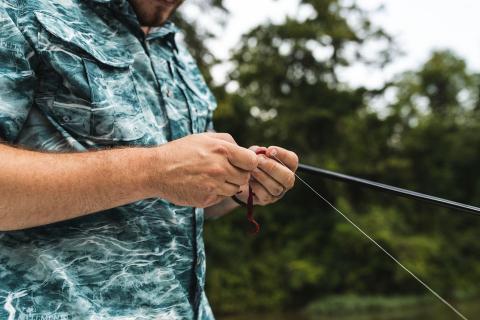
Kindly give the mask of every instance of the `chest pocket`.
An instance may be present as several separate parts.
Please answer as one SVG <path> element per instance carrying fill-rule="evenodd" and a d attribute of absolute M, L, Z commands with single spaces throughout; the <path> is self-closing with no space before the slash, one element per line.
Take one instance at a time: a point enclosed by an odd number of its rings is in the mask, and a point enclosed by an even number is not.
<path fill-rule="evenodd" d="M 133 58 L 126 49 L 109 39 L 108 35 L 100 27 L 98 32 L 94 26 L 81 22 L 66 22 L 60 18 L 41 12 L 35 12 L 36 16 L 44 30 L 39 31 L 47 34 L 42 39 L 44 52 L 53 68 L 63 79 L 63 87 L 55 93 L 53 101 L 47 104 L 48 113 L 64 128 L 76 135 L 96 141 L 106 143 L 118 141 L 133 141 L 142 138 L 145 134 L 145 122 L 135 86 L 132 71 Z M 111 31 L 110 37 L 115 37 Z"/>
<path fill-rule="evenodd" d="M 208 122 L 212 120 L 213 111 L 216 109 L 217 105 L 216 99 L 211 91 L 208 87 L 201 73 L 192 56 L 184 49 L 180 51 L 180 59 L 178 59 L 179 71 L 180 76 L 182 79 L 188 90 L 187 98 L 188 102 L 196 115 L 196 132 L 203 132 L 207 131 L 209 123 Z"/>

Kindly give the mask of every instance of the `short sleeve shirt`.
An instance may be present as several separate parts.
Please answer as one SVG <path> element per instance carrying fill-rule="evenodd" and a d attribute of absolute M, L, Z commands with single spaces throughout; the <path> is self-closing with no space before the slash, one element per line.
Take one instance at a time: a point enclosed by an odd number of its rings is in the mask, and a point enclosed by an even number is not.
<path fill-rule="evenodd" d="M 181 34 L 171 21 L 145 35 L 141 31 L 137 18 L 127 0 L 0 0 L 0 140 L 20 147 L 51 152 L 79 152 L 118 147 L 157 146 L 190 134 L 205 132 L 212 127 L 211 116 L 217 104 L 192 57 L 179 39 Z M 205 255 L 202 237 L 203 209 L 177 206 L 161 198 L 152 198 L 84 217 L 26 230 L 0 233 L 0 319 L 214 319 L 204 292 Z"/>

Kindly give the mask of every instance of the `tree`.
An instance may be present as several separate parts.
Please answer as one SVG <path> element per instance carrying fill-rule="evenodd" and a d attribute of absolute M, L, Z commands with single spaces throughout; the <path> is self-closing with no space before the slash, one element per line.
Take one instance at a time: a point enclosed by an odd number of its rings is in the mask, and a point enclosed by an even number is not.
<path fill-rule="evenodd" d="M 192 0 L 182 5 L 177 13 L 173 16 L 173 20 L 182 30 L 185 37 L 185 41 L 188 46 L 190 51 L 196 60 L 202 73 L 209 84 L 213 85 L 210 68 L 218 62 L 205 43 L 216 35 L 212 32 L 212 27 L 223 26 L 229 13 L 224 5 L 223 0 L 210 0 L 206 1 Z M 199 19 L 198 16 L 192 17 L 190 12 L 201 12 L 203 19 Z M 206 20 L 210 21 L 208 25 L 203 22 Z"/>
<path fill-rule="evenodd" d="M 394 59 L 398 51 L 392 38 L 370 22 L 370 13 L 342 0 L 302 0 L 301 5 L 302 16 L 291 16 L 280 24 L 267 23 L 257 27 L 246 34 L 232 56 L 234 67 L 229 80 L 238 90 L 228 93 L 223 85 L 214 89 L 220 105 L 215 115 L 216 130 L 230 132 L 241 145 L 281 145 L 296 151 L 304 162 L 469 203 L 480 203 L 479 134 L 480 76 L 469 71 L 465 62 L 451 51 L 437 51 L 417 70 L 406 71 L 379 91 L 350 87 L 338 77 L 342 69 L 360 61 L 374 68 L 382 68 Z M 270 207 L 255 209 L 263 231 L 256 237 L 249 237 L 243 209 L 214 223 L 206 223 L 206 242 L 208 258 L 207 279 L 208 295 L 216 313 L 227 313 L 298 308 L 329 295 L 348 294 L 378 295 L 425 294 L 424 289 L 362 237 L 359 233 L 301 186 L 297 186 L 283 201 Z M 479 294 L 475 284 L 480 280 L 480 247 L 477 237 L 480 221 L 448 214 L 446 210 L 353 187 L 311 178 L 306 179 L 376 238 L 379 242 L 436 289 L 449 296 Z M 210 82 L 209 69 L 215 62 L 204 43 L 213 34 L 190 23 L 191 19 L 186 14 L 180 22 L 187 30 L 187 40 Z M 396 94 L 393 102 L 385 104 L 381 114 L 368 107 L 373 100 L 388 91 Z M 194 2 L 194 6 L 205 5 L 224 18 L 228 15 L 220 1 Z M 380 48 L 373 56 L 364 49 L 373 43 Z"/>
<path fill-rule="evenodd" d="M 370 135 L 386 134 L 381 132 L 369 133 L 369 126 L 381 125 L 376 116 L 368 114 L 366 102 L 371 95 L 378 94 L 362 88 L 353 89 L 339 81 L 338 73 L 340 68 L 359 62 L 367 63 L 374 67 L 381 67 L 390 61 L 395 52 L 392 40 L 383 30 L 372 25 L 366 12 L 354 5 L 345 5 L 341 0 L 301 1 L 302 8 L 311 12 L 306 20 L 291 17 L 281 24 L 268 23 L 257 27 L 244 36 L 241 44 L 233 55 L 234 70 L 230 76 L 230 81 L 238 85 L 238 91 L 222 97 L 216 117 L 217 130 L 231 132 L 241 145 L 259 143 L 265 145 L 278 144 L 297 151 L 304 161 L 335 168 L 350 163 L 349 157 L 355 156 L 347 149 L 360 143 L 373 149 L 379 147 L 367 141 Z M 257 239 L 244 238 L 243 217 L 234 215 L 214 224 L 207 225 L 207 246 L 211 260 L 207 285 L 210 298 L 216 310 L 226 312 L 244 311 L 248 309 L 275 309 L 301 306 L 314 297 L 347 287 L 348 283 L 335 269 L 343 262 L 327 249 L 335 241 L 338 219 L 315 199 L 299 187 L 280 205 L 262 209 L 260 220 L 265 228 Z M 383 45 L 374 62 L 363 53 L 363 47 L 372 42 Z M 342 194 L 344 187 L 330 186 L 329 197 Z M 369 153 L 360 148 L 354 148 L 367 157 Z"/>

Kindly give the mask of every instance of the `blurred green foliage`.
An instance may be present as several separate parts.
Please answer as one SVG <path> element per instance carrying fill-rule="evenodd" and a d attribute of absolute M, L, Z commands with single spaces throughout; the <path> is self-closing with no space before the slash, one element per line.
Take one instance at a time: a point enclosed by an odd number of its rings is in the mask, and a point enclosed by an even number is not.
<path fill-rule="evenodd" d="M 370 21 L 370 13 L 340 0 L 303 0 L 300 5 L 311 13 L 305 20 L 290 18 L 281 24 L 265 23 L 246 34 L 230 59 L 235 67 L 230 76 L 230 85 L 239 89 L 228 93 L 223 85 L 215 88 L 220 105 L 215 117 L 217 130 L 231 133 L 241 145 L 280 145 L 296 151 L 302 162 L 471 204 L 480 204 L 480 76 L 469 71 L 463 58 L 448 50 L 436 51 L 420 68 L 401 74 L 378 91 L 362 87 L 353 88 L 338 78 L 342 69 L 356 63 L 368 64 L 371 69 L 381 68 L 395 60 L 399 52 L 392 38 Z M 424 295 L 425 290 L 298 182 L 296 187 L 280 203 L 256 210 L 262 229 L 258 236 L 249 237 L 243 209 L 205 226 L 208 260 L 207 294 L 217 313 L 298 309 L 329 296 L 350 295 Z M 383 245 L 428 283 L 448 298 L 477 295 L 480 278 L 480 219 L 470 216 L 452 215 L 448 210 L 312 177 L 305 177 L 320 191 L 375 237 Z M 221 1 L 209 5 L 221 7 Z"/>
<path fill-rule="evenodd" d="M 312 304 L 307 308 L 306 313 L 313 316 L 324 315 L 333 315 L 338 316 L 356 314 L 374 314 L 379 316 L 384 315 L 388 315 L 390 319 L 395 318 L 396 314 L 405 316 L 405 310 L 411 310 L 411 312 L 418 312 L 419 307 L 429 307 L 432 303 L 434 298 L 421 296 L 394 296 L 390 297 L 376 296 L 361 297 L 353 295 L 343 295 L 339 296 L 333 296 L 325 299 L 320 302 Z"/>

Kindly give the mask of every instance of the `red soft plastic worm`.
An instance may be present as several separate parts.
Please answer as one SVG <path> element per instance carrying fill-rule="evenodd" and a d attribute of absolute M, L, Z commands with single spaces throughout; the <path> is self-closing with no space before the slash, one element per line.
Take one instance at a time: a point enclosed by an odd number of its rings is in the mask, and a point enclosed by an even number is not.
<path fill-rule="evenodd" d="M 260 229 L 260 226 L 253 216 L 254 206 L 254 193 L 250 184 L 249 185 L 249 191 L 247 203 L 247 220 L 254 226 L 254 230 L 252 232 L 254 235 L 258 233 Z M 266 154 L 266 150 L 259 150 L 255 152 L 257 155 L 260 154 Z"/>

